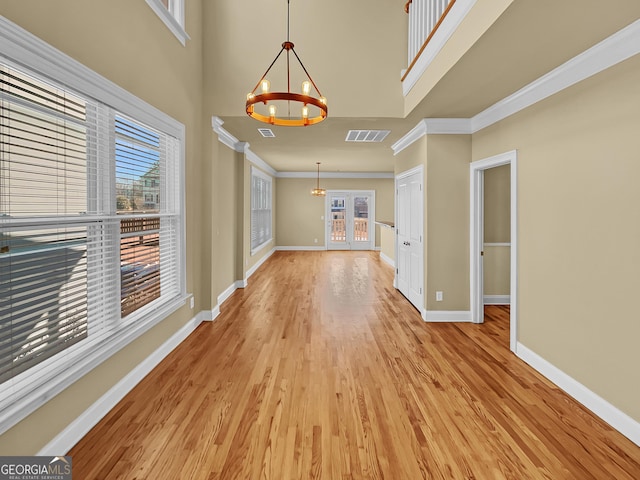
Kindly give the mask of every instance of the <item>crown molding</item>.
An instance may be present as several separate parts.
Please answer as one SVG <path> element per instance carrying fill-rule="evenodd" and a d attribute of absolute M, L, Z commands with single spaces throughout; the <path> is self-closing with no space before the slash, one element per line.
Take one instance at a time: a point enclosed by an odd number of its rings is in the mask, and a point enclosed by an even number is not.
<path fill-rule="evenodd" d="M 428 134 L 472 134 L 471 119 L 461 118 L 426 118 L 419 121 L 417 125 L 400 139 L 391 146 L 395 156 L 419 139 Z"/>
<path fill-rule="evenodd" d="M 559 92 L 573 85 L 640 53 L 640 19 L 636 21 L 563 64 L 471 118 L 472 133 L 479 131 Z"/>
<path fill-rule="evenodd" d="M 320 172 L 319 177 L 327 179 L 331 178 L 352 179 L 385 179 L 389 178 L 390 179 L 394 178 L 394 172 Z M 317 178 L 317 172 L 278 172 L 276 175 L 277 178 Z"/>
<path fill-rule="evenodd" d="M 218 136 L 218 140 L 226 146 L 234 150 L 234 151 L 244 153 L 247 160 L 257 167 L 275 177 L 278 172 L 269 165 L 250 149 L 249 143 L 240 141 L 222 127 L 224 122 L 220 117 L 212 116 L 212 126 L 213 130 Z"/>
<path fill-rule="evenodd" d="M 421 119 L 417 125 L 401 138 L 391 146 L 395 156 L 413 143 L 427 134 L 427 123 L 426 119 Z"/>
<path fill-rule="evenodd" d="M 212 126 L 213 130 L 218 136 L 218 140 L 226 146 L 237 151 L 236 146 L 239 142 L 239 140 L 227 131 L 222 126 L 224 122 L 221 118 L 216 116 L 212 116 Z"/>
<path fill-rule="evenodd" d="M 464 118 L 429 118 L 424 119 L 426 126 L 426 134 L 469 134 L 473 133 L 472 130 L 471 120 Z"/>
<path fill-rule="evenodd" d="M 417 125 L 391 147 L 396 155 L 426 134 L 473 134 L 588 78 L 640 53 L 640 20 L 637 20 L 594 46 L 578 55 L 509 96 L 499 101 L 471 118 L 428 118 L 420 120 Z"/>
<path fill-rule="evenodd" d="M 274 177 L 279 173 L 273 168 L 269 165 L 250 149 L 250 146 L 248 142 L 239 142 L 239 145 L 242 145 L 242 150 L 236 150 L 239 151 L 243 151 L 247 160 L 254 165 Z"/>

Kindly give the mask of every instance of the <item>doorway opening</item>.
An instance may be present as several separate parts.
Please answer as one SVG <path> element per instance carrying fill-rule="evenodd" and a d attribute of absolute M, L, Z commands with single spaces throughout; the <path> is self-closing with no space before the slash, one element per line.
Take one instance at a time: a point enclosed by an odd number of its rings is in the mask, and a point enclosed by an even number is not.
<path fill-rule="evenodd" d="M 484 203 L 484 172 L 489 169 L 505 165 L 510 165 L 510 249 L 509 259 L 510 263 L 509 297 L 510 307 L 509 311 L 510 325 L 510 350 L 516 353 L 517 345 L 517 282 L 518 278 L 517 257 L 517 151 L 513 150 L 505 153 L 470 163 L 470 288 L 471 318 L 473 323 L 484 323 L 484 256 L 485 248 L 484 225 L 485 216 Z"/>

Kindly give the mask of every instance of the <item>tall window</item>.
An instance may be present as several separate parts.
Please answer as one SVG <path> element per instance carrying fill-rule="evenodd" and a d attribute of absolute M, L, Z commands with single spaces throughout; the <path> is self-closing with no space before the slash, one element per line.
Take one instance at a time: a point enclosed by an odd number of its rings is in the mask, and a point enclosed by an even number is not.
<path fill-rule="evenodd" d="M 185 0 L 146 0 L 147 4 L 149 5 L 181 43 L 185 46 L 186 40 L 190 38 L 185 31 Z"/>
<path fill-rule="evenodd" d="M 271 229 L 272 223 L 272 178 L 255 167 L 252 167 L 251 182 L 251 250 L 252 254 L 261 248 L 267 243 L 272 240 L 272 233 Z"/>
<path fill-rule="evenodd" d="M 27 395 L 76 367 L 90 354 L 106 351 L 144 323 L 159 320 L 158 313 L 185 299 L 181 261 L 182 213 L 180 140 L 97 101 L 0 58 L 0 419 L 17 400 L 29 401 Z"/>

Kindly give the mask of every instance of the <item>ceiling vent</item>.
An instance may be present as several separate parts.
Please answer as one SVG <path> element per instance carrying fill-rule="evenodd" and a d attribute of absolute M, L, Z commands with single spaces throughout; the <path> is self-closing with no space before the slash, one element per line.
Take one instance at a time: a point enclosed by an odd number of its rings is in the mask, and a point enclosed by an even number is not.
<path fill-rule="evenodd" d="M 390 130 L 349 130 L 345 142 L 382 142 L 387 136 L 390 132 Z"/>
<path fill-rule="evenodd" d="M 271 129 L 265 128 L 259 128 L 258 130 L 263 137 L 268 138 L 275 138 L 275 135 Z"/>

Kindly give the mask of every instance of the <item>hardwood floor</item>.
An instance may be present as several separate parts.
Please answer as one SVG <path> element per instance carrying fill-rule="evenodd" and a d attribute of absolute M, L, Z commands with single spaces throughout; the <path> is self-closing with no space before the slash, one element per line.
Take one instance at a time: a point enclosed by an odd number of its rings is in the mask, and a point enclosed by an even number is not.
<path fill-rule="evenodd" d="M 325 479 L 329 480 L 364 479 L 414 480 L 419 479 L 640 479 L 640 448 L 609 427 L 510 353 L 508 307 L 487 307 L 485 324 L 425 324 L 416 310 L 392 287 L 393 271 L 372 252 L 276 252 L 251 278 L 247 288 L 235 292 L 222 306 L 219 318 L 201 325 L 70 451 L 76 479 Z"/>

